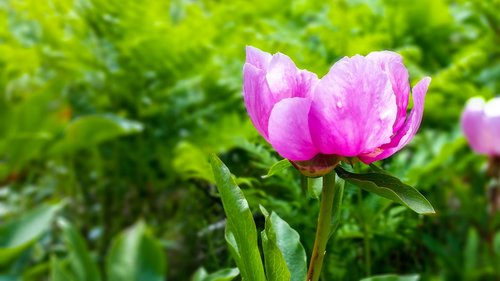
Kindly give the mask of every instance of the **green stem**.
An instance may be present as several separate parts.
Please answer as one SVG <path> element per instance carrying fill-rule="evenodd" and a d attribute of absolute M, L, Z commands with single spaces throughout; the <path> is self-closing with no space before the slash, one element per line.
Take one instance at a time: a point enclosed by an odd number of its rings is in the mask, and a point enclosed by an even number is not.
<path fill-rule="evenodd" d="M 333 209 L 333 205 L 335 190 L 335 172 L 331 172 L 323 177 L 323 184 L 319 215 L 314 246 L 310 261 L 307 277 L 307 281 L 315 281 L 319 280 L 326 250 L 326 246 L 331 234 L 331 224 Z"/>

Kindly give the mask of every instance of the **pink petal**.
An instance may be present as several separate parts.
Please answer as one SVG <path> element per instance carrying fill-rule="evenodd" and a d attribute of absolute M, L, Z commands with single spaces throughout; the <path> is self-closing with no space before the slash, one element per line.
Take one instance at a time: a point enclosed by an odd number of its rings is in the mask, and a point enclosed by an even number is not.
<path fill-rule="evenodd" d="M 396 101 L 398 108 L 396 119 L 393 128 L 393 133 L 397 133 L 406 120 L 406 112 L 410 93 L 409 76 L 407 69 L 403 64 L 403 59 L 399 54 L 389 51 L 382 51 L 380 52 L 373 52 L 367 55 L 367 59 L 373 60 L 377 62 L 387 74 L 391 82 L 392 88 L 396 97 Z"/>
<path fill-rule="evenodd" d="M 296 92 L 294 96 L 301 97 L 312 97 L 312 92 L 314 87 L 319 81 L 319 80 L 316 74 L 308 71 L 306 70 L 300 70 Z"/>
<path fill-rule="evenodd" d="M 386 158 L 398 151 L 408 143 L 415 135 L 420 125 L 423 116 L 424 106 L 424 101 L 427 90 L 431 80 L 431 77 L 424 77 L 413 89 L 413 98 L 414 106 L 406 122 L 396 135 L 394 135 L 389 143 L 383 145 L 378 149 L 371 153 L 358 156 L 362 161 L 367 164 Z"/>
<path fill-rule="evenodd" d="M 484 141 L 487 147 L 489 155 L 495 155 L 500 156 L 500 96 L 487 102 L 484 108 L 484 129 L 487 134 L 487 136 Z"/>
<path fill-rule="evenodd" d="M 246 49 L 247 54 L 243 77 L 244 81 L 244 99 L 247 110 L 254 125 L 260 134 L 267 140 L 269 140 L 268 129 L 268 123 L 272 108 L 278 102 L 283 99 L 293 97 L 309 97 L 311 90 L 318 81 L 316 74 L 303 70 L 299 70 L 288 56 L 278 53 L 272 56 L 270 54 L 248 45 Z"/>
<path fill-rule="evenodd" d="M 489 150 L 487 146 L 485 146 L 484 124 L 483 120 L 484 116 L 483 112 L 485 104 L 484 98 L 477 97 L 469 100 L 466 105 L 461 117 L 461 123 L 462 129 L 472 149 L 478 153 L 487 154 Z"/>
<path fill-rule="evenodd" d="M 250 46 L 246 46 L 246 63 L 252 65 L 257 68 L 262 70 L 266 70 L 272 58 L 272 55 L 257 48 Z"/>
<path fill-rule="evenodd" d="M 291 59 L 287 56 L 277 52 L 272 58 L 267 70 L 266 79 L 270 90 L 276 101 L 286 98 L 295 97 L 304 97 L 309 96 L 313 85 L 318 82 L 317 75 L 306 70 L 299 70 Z"/>
<path fill-rule="evenodd" d="M 283 157 L 293 161 L 302 161 L 309 160 L 315 156 L 318 152 L 311 140 L 311 136 L 309 130 L 308 116 L 311 104 L 311 100 L 306 98 L 295 98 L 283 99 L 274 106 L 269 121 L 269 141 L 278 153 Z"/>
<path fill-rule="evenodd" d="M 399 63 L 403 63 L 403 59 L 401 55 L 395 52 L 389 51 L 379 51 L 375 52 L 371 52 L 365 57 L 370 60 L 377 61 L 383 64 L 386 63 L 392 63 L 394 62 Z"/>
<path fill-rule="evenodd" d="M 271 111 L 275 103 L 274 99 L 269 90 L 265 77 L 265 72 L 262 70 L 257 68 L 251 64 L 245 63 L 243 71 L 243 92 L 244 102 L 251 120 L 259 133 L 268 141 L 268 122 Z"/>
<path fill-rule="evenodd" d="M 387 76 L 376 62 L 360 56 L 355 56 L 351 58 L 343 58 L 334 65 L 326 76 L 317 84 L 313 94 L 310 116 L 310 126 L 314 144 L 324 154 L 336 154 L 342 156 L 356 156 L 362 153 L 370 152 L 383 144 L 390 142 L 397 111 L 396 99 L 389 80 Z"/>
<path fill-rule="evenodd" d="M 275 98 L 278 101 L 284 98 L 294 97 L 294 92 L 297 87 L 298 70 L 293 61 L 287 56 L 280 53 L 276 53 L 278 54 L 273 55 L 272 59 L 266 73 L 266 79 L 272 94 Z"/>
<path fill-rule="evenodd" d="M 406 68 L 403 64 L 399 63 L 391 63 L 387 65 L 387 70 L 392 86 L 393 91 L 396 96 L 396 101 L 398 109 L 397 112 L 396 120 L 393 127 L 393 133 L 398 132 L 403 125 L 406 119 L 408 103 L 410 93 L 409 76 L 408 72 Z"/>

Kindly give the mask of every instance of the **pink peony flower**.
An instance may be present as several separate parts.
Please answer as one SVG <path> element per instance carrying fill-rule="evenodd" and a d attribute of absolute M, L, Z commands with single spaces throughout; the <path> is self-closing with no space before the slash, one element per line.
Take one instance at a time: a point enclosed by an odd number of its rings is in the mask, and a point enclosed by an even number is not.
<path fill-rule="evenodd" d="M 470 145 L 475 152 L 492 156 L 500 156 L 500 97 L 494 98 L 486 103 L 484 99 L 479 97 L 474 97 L 469 100 L 466 105 L 461 117 L 461 123 L 462 129 Z"/>
<path fill-rule="evenodd" d="M 329 72 L 322 79 L 318 79 L 316 74 L 298 69 L 289 57 L 280 53 L 272 55 L 253 47 L 248 46 L 246 50 L 246 62 L 244 66 L 244 99 L 247 110 L 253 123 L 258 131 L 276 150 L 280 155 L 292 161 L 306 161 L 322 155 L 334 155 L 344 157 L 357 157 L 366 164 L 386 158 L 398 151 L 412 139 L 421 123 L 426 92 L 431 79 L 427 77 L 421 80 L 413 89 L 414 106 L 408 117 L 406 113 L 410 92 L 407 69 L 403 65 L 401 56 L 396 53 L 387 51 L 373 52 L 364 57 L 359 55 L 350 58 L 345 57 L 333 65 Z"/>

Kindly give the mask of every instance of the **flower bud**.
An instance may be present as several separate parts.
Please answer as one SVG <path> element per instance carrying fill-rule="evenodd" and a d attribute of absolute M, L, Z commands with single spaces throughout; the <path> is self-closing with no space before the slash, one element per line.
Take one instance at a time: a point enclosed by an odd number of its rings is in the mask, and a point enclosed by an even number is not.
<path fill-rule="evenodd" d="M 491 157 L 500 156 L 500 97 L 495 98 L 487 102 L 482 97 L 476 97 L 469 99 L 461 116 L 461 126 L 465 136 L 472 149 L 477 153 L 487 155 Z"/>

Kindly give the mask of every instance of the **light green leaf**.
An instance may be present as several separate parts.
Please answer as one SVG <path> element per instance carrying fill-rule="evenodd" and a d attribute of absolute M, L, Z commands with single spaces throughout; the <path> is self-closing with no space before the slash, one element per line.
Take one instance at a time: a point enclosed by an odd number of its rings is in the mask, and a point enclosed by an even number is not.
<path fill-rule="evenodd" d="M 268 232 L 271 232 L 272 225 L 270 223 L 269 214 L 263 206 L 259 206 L 266 219 L 266 225 L 265 230 L 261 231 L 262 245 L 265 261 L 265 266 L 266 276 L 268 281 L 290 281 L 290 272 L 288 269 L 285 259 L 276 242 L 276 239 L 269 239 Z M 270 234 L 272 236 L 276 235 Z"/>
<path fill-rule="evenodd" d="M 500 230 L 499 232 L 498 230 L 493 239 L 493 247 L 495 254 L 496 254 L 500 256 Z M 500 263 L 500 260 L 499 261 Z"/>
<path fill-rule="evenodd" d="M 194 273 L 191 279 L 191 281 L 204 281 L 208 274 L 205 268 L 203 267 L 201 267 Z"/>
<path fill-rule="evenodd" d="M 84 239 L 81 236 L 75 228 L 68 221 L 61 220 L 59 223 L 63 231 L 64 240 L 65 240 L 69 255 L 68 260 L 69 265 L 77 280 L 82 281 L 91 280 L 100 281 L 101 279 L 100 273 L 96 263 L 93 261 Z"/>
<path fill-rule="evenodd" d="M 418 274 L 410 275 L 404 275 L 406 276 L 400 275 L 392 274 L 389 274 L 385 275 L 374 276 L 366 278 L 365 278 L 359 281 L 416 281 L 420 280 L 420 276 Z"/>
<path fill-rule="evenodd" d="M 54 256 L 51 257 L 50 276 L 50 280 L 53 281 L 76 281 L 74 277 L 68 272 L 66 265 L 66 263 L 62 261 L 60 261 Z"/>
<path fill-rule="evenodd" d="M 351 183 L 369 192 L 371 192 L 404 205 L 416 212 L 420 214 L 433 214 L 435 212 L 432 206 L 429 202 L 419 191 L 412 187 L 403 183 L 397 178 L 387 174 L 377 173 L 372 173 L 360 174 L 350 173 L 339 166 L 334 170 L 337 172 L 338 176 Z"/>
<path fill-rule="evenodd" d="M 9 263 L 14 259 L 33 243 L 41 234 L 49 229 L 54 218 L 61 205 L 42 205 L 24 214 L 19 217 L 5 223 L 0 226 L 0 265 Z"/>
<path fill-rule="evenodd" d="M 92 115 L 79 118 L 70 123 L 66 129 L 64 137 L 51 148 L 50 153 L 54 154 L 77 150 L 99 144 L 99 143 L 125 135 L 137 133 L 142 131 L 143 127 L 141 123 L 121 118 L 117 116 L 109 115 Z"/>
<path fill-rule="evenodd" d="M 182 141 L 176 147 L 174 151 L 174 157 L 172 162 L 174 170 L 178 175 L 187 180 L 190 179 L 200 179 L 214 184 L 213 174 L 206 154 L 199 148 L 192 144 L 188 142 Z"/>
<path fill-rule="evenodd" d="M 230 268 L 226 269 L 222 269 L 213 273 L 209 274 L 204 281 L 228 281 L 232 280 L 239 275 L 239 270 L 236 268 Z"/>
<path fill-rule="evenodd" d="M 210 274 L 209 275 L 203 267 L 199 269 L 198 269 L 191 280 L 192 281 L 230 281 L 232 280 L 239 275 L 239 270 L 236 268 L 228 268 L 219 270 Z"/>
<path fill-rule="evenodd" d="M 253 216 L 249 208 L 248 203 L 239 187 L 236 184 L 229 170 L 216 155 L 211 155 L 211 163 L 217 187 L 219 191 L 227 218 L 227 222 L 225 234 L 227 243 L 239 269 L 243 281 L 264 281 L 266 280 L 257 242 L 257 232 Z"/>
<path fill-rule="evenodd" d="M 286 262 L 282 254 L 274 241 L 270 241 L 266 232 L 267 231 L 262 231 L 261 233 L 263 252 L 264 252 L 266 276 L 268 281 L 290 281 L 290 273 L 287 267 Z"/>
<path fill-rule="evenodd" d="M 166 260 L 164 252 L 161 246 L 151 235 L 147 230 L 144 222 L 138 222 L 130 229 L 117 236 L 113 242 L 106 260 L 107 280 L 112 281 L 134 281 L 138 280 L 149 281 L 164 281 L 166 273 Z"/>
<path fill-rule="evenodd" d="M 265 230 L 261 232 L 266 266 L 267 277 L 269 281 L 280 280 L 302 281 L 306 279 L 307 269 L 306 253 L 301 243 L 299 234 L 294 230 L 274 212 L 269 215 L 267 211 L 261 206 L 261 210 L 266 219 L 265 226 Z"/>
<path fill-rule="evenodd" d="M 272 176 L 279 172 L 283 171 L 283 170 L 287 169 L 292 166 L 291 162 L 287 159 L 282 159 L 284 160 L 279 161 L 272 165 L 267 174 L 261 178 L 267 178 Z"/>

